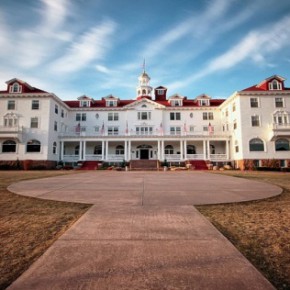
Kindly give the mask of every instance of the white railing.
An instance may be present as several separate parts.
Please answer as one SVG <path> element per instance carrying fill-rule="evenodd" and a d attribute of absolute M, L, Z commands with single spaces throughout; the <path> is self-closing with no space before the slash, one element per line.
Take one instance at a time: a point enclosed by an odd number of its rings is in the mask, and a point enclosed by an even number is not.
<path fill-rule="evenodd" d="M 204 158 L 204 154 L 188 154 L 186 155 L 187 159 L 192 160 L 203 160 Z"/>
<path fill-rule="evenodd" d="M 107 158 L 109 162 L 110 161 L 123 161 L 125 156 L 123 155 L 115 155 L 109 154 Z"/>
<path fill-rule="evenodd" d="M 180 161 L 181 155 L 179 154 L 165 154 L 164 156 L 164 160 L 165 159 L 168 161 Z"/>
<path fill-rule="evenodd" d="M 98 161 L 102 160 L 102 155 L 87 154 L 86 153 L 85 159 L 88 160 L 94 161 Z"/>
<path fill-rule="evenodd" d="M 68 162 L 75 162 L 79 161 L 79 155 L 69 154 L 65 154 L 67 155 L 63 155 L 63 161 Z"/>
<path fill-rule="evenodd" d="M 223 161 L 228 159 L 226 154 L 210 154 L 210 160 L 213 161 Z"/>

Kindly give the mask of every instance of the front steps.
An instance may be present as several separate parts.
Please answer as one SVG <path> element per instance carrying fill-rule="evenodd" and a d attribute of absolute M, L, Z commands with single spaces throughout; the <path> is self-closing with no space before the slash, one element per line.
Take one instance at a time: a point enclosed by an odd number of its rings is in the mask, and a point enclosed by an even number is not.
<path fill-rule="evenodd" d="M 206 161 L 202 160 L 189 160 L 189 162 L 192 166 L 192 170 L 208 170 L 208 167 Z"/>
<path fill-rule="evenodd" d="M 156 160 L 131 160 L 130 163 L 130 170 L 135 171 L 154 171 L 158 170 L 158 161 Z"/>
<path fill-rule="evenodd" d="M 81 164 L 83 165 L 78 169 L 83 170 L 94 170 L 98 169 L 98 161 L 85 161 Z"/>

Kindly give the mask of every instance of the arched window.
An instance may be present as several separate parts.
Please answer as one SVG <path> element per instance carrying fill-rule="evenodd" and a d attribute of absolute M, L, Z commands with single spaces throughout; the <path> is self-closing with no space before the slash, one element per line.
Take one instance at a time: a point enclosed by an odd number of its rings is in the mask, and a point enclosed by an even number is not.
<path fill-rule="evenodd" d="M 249 145 L 250 151 L 264 151 L 264 143 L 261 139 L 257 138 L 256 138 L 249 140 Z"/>
<path fill-rule="evenodd" d="M 272 90 L 281 90 L 282 88 L 282 86 L 280 82 L 275 79 L 273 81 L 269 83 L 269 89 Z"/>
<path fill-rule="evenodd" d="M 18 83 L 14 83 L 11 87 L 10 90 L 11 93 L 20 93 L 21 91 L 21 87 Z"/>
<path fill-rule="evenodd" d="M 27 142 L 26 148 L 26 152 L 31 152 L 29 153 L 36 152 L 40 152 L 41 150 L 41 143 L 37 140 L 31 140 Z"/>
<path fill-rule="evenodd" d="M 101 155 L 102 153 L 102 146 L 100 145 L 96 145 L 94 148 L 94 155 Z"/>
<path fill-rule="evenodd" d="M 120 145 L 119 145 L 117 146 L 116 147 L 116 152 L 115 150 L 116 154 L 117 155 L 124 155 L 124 146 Z"/>
<path fill-rule="evenodd" d="M 6 113 L 8 114 L 4 115 L 4 126 L 7 127 L 17 127 L 18 125 L 18 116 L 16 114 L 12 113 Z"/>
<path fill-rule="evenodd" d="M 196 154 L 196 147 L 193 145 L 187 145 L 187 154 Z"/>
<path fill-rule="evenodd" d="M 286 139 L 278 139 L 277 141 L 276 139 L 275 146 L 275 150 L 278 151 L 289 151 L 289 141 Z"/>
<path fill-rule="evenodd" d="M 75 145 L 75 155 L 79 155 L 79 148 L 80 148 L 78 144 L 76 147 Z"/>
<path fill-rule="evenodd" d="M 8 141 L 4 141 L 2 145 L 2 152 L 5 153 L 9 152 L 13 153 L 11 152 L 16 152 L 16 142 L 12 140 L 6 140 Z"/>
<path fill-rule="evenodd" d="M 55 142 L 53 142 L 53 154 L 57 154 L 57 143 Z"/>
<path fill-rule="evenodd" d="M 144 88 L 142 91 L 142 95 L 146 95 L 146 90 Z"/>
<path fill-rule="evenodd" d="M 165 154 L 174 154 L 174 149 L 172 145 L 166 145 L 165 148 Z"/>

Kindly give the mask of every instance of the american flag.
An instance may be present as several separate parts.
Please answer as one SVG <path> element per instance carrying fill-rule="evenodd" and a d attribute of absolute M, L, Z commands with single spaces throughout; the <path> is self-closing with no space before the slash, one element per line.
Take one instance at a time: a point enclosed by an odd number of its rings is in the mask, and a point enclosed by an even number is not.
<path fill-rule="evenodd" d="M 104 121 L 101 128 L 101 133 L 103 136 L 105 132 Z"/>
<path fill-rule="evenodd" d="M 125 133 L 128 134 L 129 130 L 128 129 L 128 121 L 126 121 L 126 129 Z"/>
<path fill-rule="evenodd" d="M 188 132 L 187 131 L 187 128 L 186 121 L 184 123 L 184 133 Z"/>
<path fill-rule="evenodd" d="M 213 134 L 214 133 L 214 129 L 212 125 L 210 124 L 212 123 L 209 123 L 208 128 L 208 132 L 209 134 Z"/>
<path fill-rule="evenodd" d="M 162 134 L 163 136 L 163 126 L 161 121 L 160 126 L 159 130 L 161 136 Z"/>
<path fill-rule="evenodd" d="M 80 129 L 81 129 L 80 123 L 78 123 L 78 124 L 75 128 L 76 133 L 80 133 Z"/>

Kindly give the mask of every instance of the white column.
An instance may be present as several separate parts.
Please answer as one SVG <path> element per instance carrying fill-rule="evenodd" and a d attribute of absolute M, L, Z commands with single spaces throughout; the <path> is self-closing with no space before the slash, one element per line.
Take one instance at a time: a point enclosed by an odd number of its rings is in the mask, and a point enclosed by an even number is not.
<path fill-rule="evenodd" d="M 86 160 L 86 141 L 83 141 L 83 160 Z"/>
<path fill-rule="evenodd" d="M 207 143 L 207 148 L 208 156 L 208 160 L 210 160 L 210 153 L 211 155 L 210 148 L 210 140 L 208 140 Z"/>
<path fill-rule="evenodd" d="M 229 150 L 229 142 L 230 141 L 226 140 L 226 156 L 228 161 L 230 159 Z"/>
<path fill-rule="evenodd" d="M 132 157 L 132 155 L 131 150 L 132 152 L 131 145 L 131 140 L 129 140 L 128 143 L 128 161 L 130 161 Z"/>
<path fill-rule="evenodd" d="M 108 140 L 105 141 L 106 146 L 105 155 L 105 160 L 108 160 L 108 147 L 109 143 L 108 145 Z"/>
<path fill-rule="evenodd" d="M 207 148 L 207 141 L 205 140 L 203 140 L 203 150 L 204 160 L 207 160 L 207 152 L 206 154 Z"/>
<path fill-rule="evenodd" d="M 164 158 L 164 140 L 162 140 L 161 143 L 161 159 L 163 162 Z"/>
<path fill-rule="evenodd" d="M 161 158 L 160 152 L 161 154 L 160 149 L 160 140 L 157 140 L 157 159 L 160 160 Z"/>
<path fill-rule="evenodd" d="M 81 145 L 83 145 L 82 141 L 79 141 L 79 160 L 82 160 L 82 154 L 83 146 Z"/>
<path fill-rule="evenodd" d="M 180 140 L 180 160 L 183 160 L 183 142 L 184 141 Z"/>
<path fill-rule="evenodd" d="M 124 143 L 125 147 L 124 145 L 124 151 L 125 155 L 124 158 L 126 162 L 128 159 L 128 145 L 127 147 L 128 143 L 127 145 L 127 140 L 124 141 L 125 145 Z"/>
<path fill-rule="evenodd" d="M 105 160 L 105 143 L 103 139 L 102 142 L 102 160 Z"/>
<path fill-rule="evenodd" d="M 187 160 L 187 140 L 184 140 L 184 159 Z"/>

